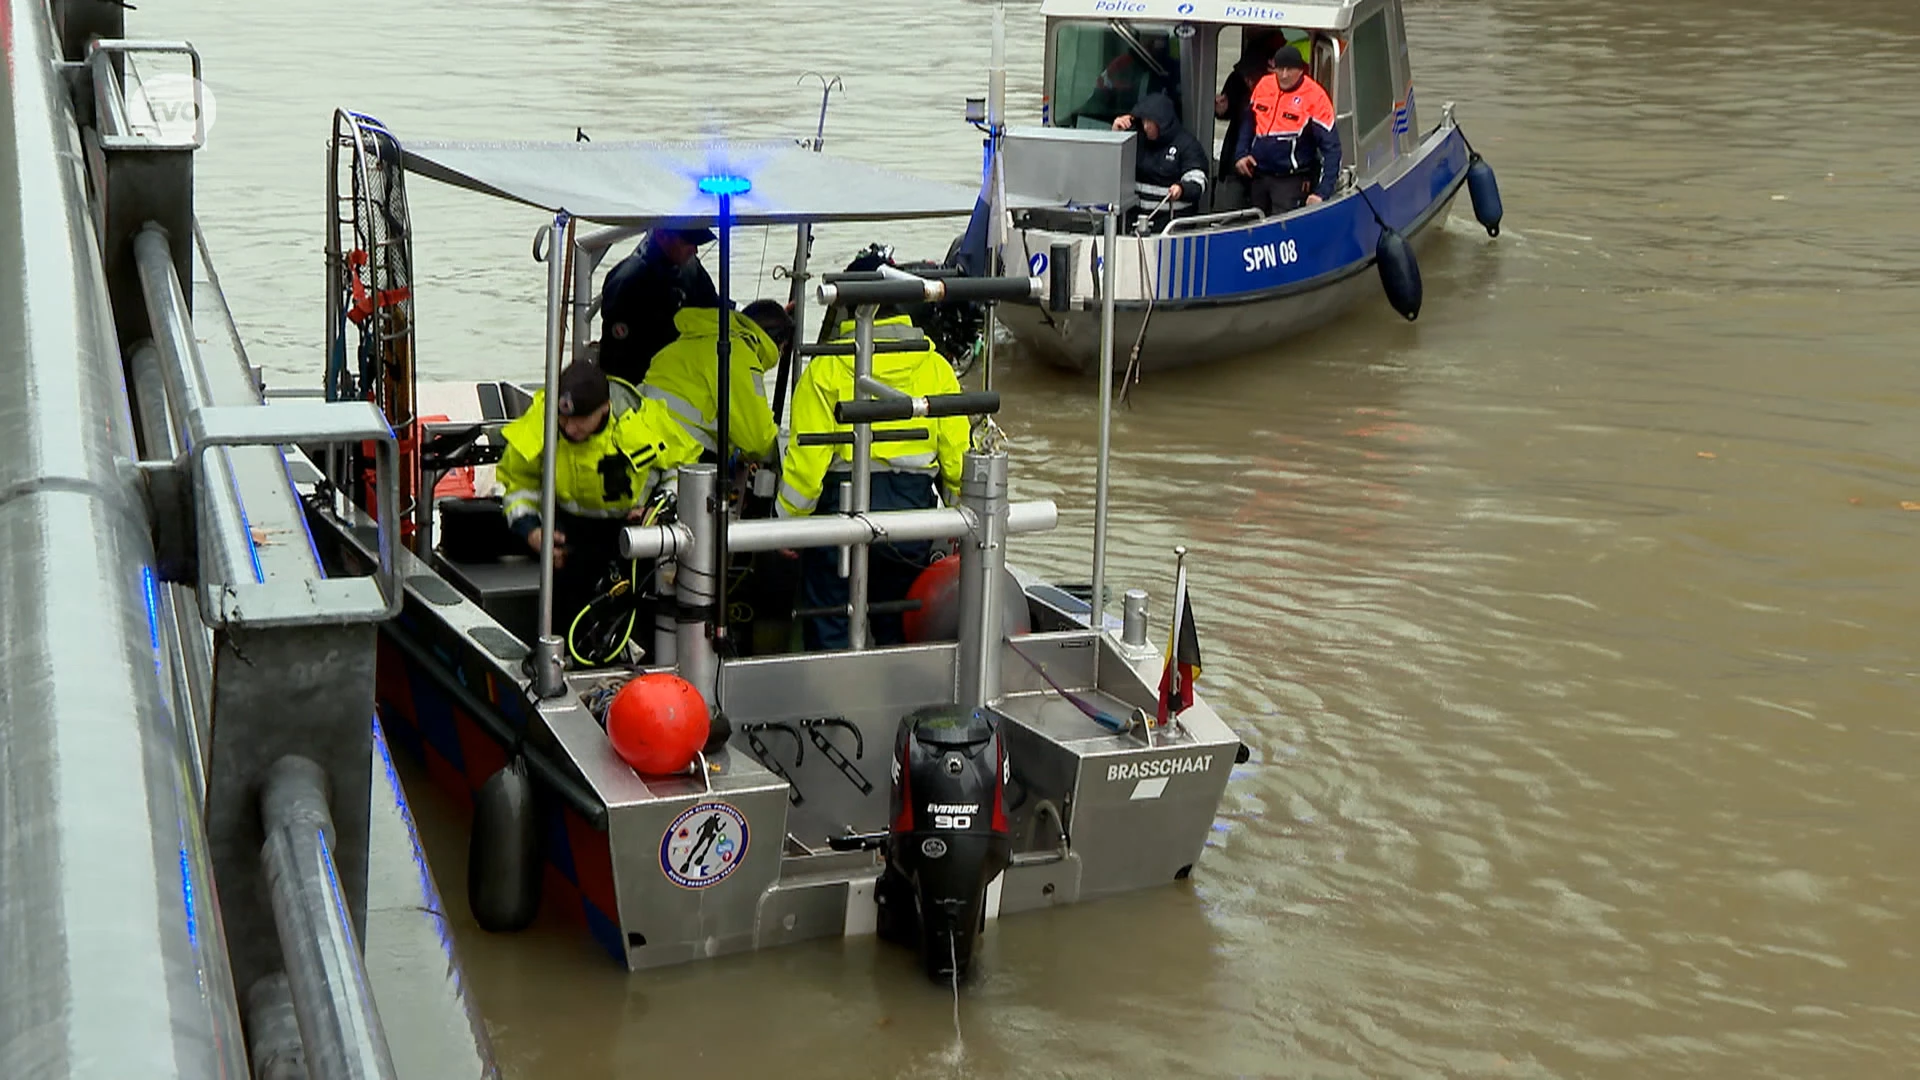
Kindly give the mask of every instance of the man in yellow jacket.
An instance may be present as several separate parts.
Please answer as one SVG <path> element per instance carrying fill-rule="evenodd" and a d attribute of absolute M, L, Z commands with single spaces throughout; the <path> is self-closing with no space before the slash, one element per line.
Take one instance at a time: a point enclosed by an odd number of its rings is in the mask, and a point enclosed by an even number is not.
<path fill-rule="evenodd" d="M 591 602 L 601 577 L 617 557 L 617 534 L 629 517 L 636 516 L 653 488 L 659 461 L 676 454 L 677 430 L 664 430 L 661 408 L 645 409 L 639 391 L 626 382 L 609 378 L 592 362 L 571 363 L 560 375 L 558 408 L 561 442 L 556 451 L 556 523 L 541 521 L 542 455 L 544 444 L 545 390 L 536 393 L 529 409 L 501 430 L 507 446 L 495 473 L 505 489 L 503 508 L 509 526 L 538 559 L 545 527 L 554 526 L 555 577 L 554 624 L 563 635 L 581 609 Z"/>
<path fill-rule="evenodd" d="M 784 456 L 777 508 L 782 517 L 841 511 L 841 484 L 850 479 L 852 446 L 802 446 L 801 434 L 852 431 L 834 420 L 834 404 L 854 398 L 853 356 L 821 356 L 812 360 L 796 384 L 792 405 L 792 439 Z M 872 510 L 929 508 L 957 502 L 964 453 L 970 444 L 971 426 L 966 416 L 873 423 L 873 431 L 919 428 L 928 431 L 927 438 L 873 443 Z M 872 358 L 875 379 L 914 397 L 960 392 L 951 364 L 929 345 L 920 351 L 879 353 Z M 871 549 L 869 598 L 874 603 L 903 599 L 930 558 L 930 543 L 875 544 Z M 849 598 L 848 582 L 839 576 L 837 551 L 829 547 L 801 550 L 803 604 L 808 608 L 845 607 Z M 842 616 L 807 618 L 803 633 L 808 650 L 848 648 L 848 619 Z M 876 341 L 923 339 L 907 316 L 883 307 L 873 329 Z M 869 621 L 875 643 L 884 645 L 904 642 L 900 615 L 874 615 Z M 855 323 L 839 325 L 837 341 L 852 342 Z M 873 268 L 856 259 L 849 271 Z"/>
<path fill-rule="evenodd" d="M 650 408 L 661 408 L 698 449 L 686 460 L 668 460 L 657 467 L 672 469 L 702 458 L 718 462 L 718 381 L 717 356 L 721 312 L 714 307 L 685 307 L 673 316 L 678 338 L 655 354 L 639 392 Z M 762 387 L 762 374 L 779 362 L 779 348 L 761 325 L 737 312 L 732 312 L 729 393 L 730 441 L 734 450 L 753 458 L 766 458 L 775 446 L 776 426 Z"/>

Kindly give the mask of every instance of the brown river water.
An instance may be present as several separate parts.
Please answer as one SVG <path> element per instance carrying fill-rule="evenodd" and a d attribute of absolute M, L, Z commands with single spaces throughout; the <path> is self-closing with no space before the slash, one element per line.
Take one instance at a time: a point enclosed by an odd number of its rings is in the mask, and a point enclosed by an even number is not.
<path fill-rule="evenodd" d="M 1168 595 L 1174 544 L 1188 544 L 1207 695 L 1252 746 L 1190 884 L 1000 922 L 959 1011 L 902 956 L 868 941 L 827 942 L 630 977 L 563 925 L 498 939 L 456 924 L 456 939 L 507 1077 L 761 1076 L 1900 1077 L 1920 1071 L 1920 901 L 1920 435 L 1920 182 L 1920 3 L 1784 0 L 1408 0 L 1419 101 L 1448 102 L 1502 179 L 1508 228 L 1490 241 L 1464 205 L 1423 259 L 1425 311 L 1407 325 L 1379 299 L 1274 353 L 1145 381 L 1116 420 L 1113 582 Z M 978 137 L 960 121 L 963 97 L 983 91 L 990 6 L 968 1 L 853 8 L 820 0 L 675 5 L 563 0 L 240 5 L 182 0 L 130 16 L 135 36 L 190 38 L 201 50 L 220 111 L 199 166 L 199 211 L 253 357 L 279 383 L 319 384 L 324 146 L 332 107 L 372 111 L 404 137 L 809 136 L 819 92 L 795 81 L 807 69 L 844 76 L 827 127 L 828 150 L 962 183 L 977 177 Z M 539 371 L 543 272 L 527 255 L 538 212 L 414 185 L 422 370 L 441 380 Z M 1064 528 L 1015 549 L 1032 568 L 1085 578 L 1096 410 L 1092 385 L 1002 356 L 1018 496 L 1058 499 Z M 434 791 L 412 785 L 441 886 L 463 921 L 464 835 Z M 1039 5 L 1009 7 L 1011 108 L 1022 123 L 1038 116 Z M 870 238 L 936 257 L 958 224 L 823 234 L 820 257 L 842 260 Z M 735 268 L 749 286 L 791 255 L 791 237 L 742 234 Z"/>

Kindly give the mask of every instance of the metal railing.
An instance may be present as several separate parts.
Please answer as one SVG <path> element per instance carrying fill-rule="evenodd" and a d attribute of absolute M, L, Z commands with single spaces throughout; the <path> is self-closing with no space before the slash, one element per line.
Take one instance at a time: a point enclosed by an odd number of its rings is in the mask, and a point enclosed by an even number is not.
<path fill-rule="evenodd" d="M 163 230 L 149 223 L 134 240 L 136 264 L 172 413 L 184 428 L 184 455 L 175 461 L 142 463 L 148 473 L 169 472 L 184 491 L 190 491 L 196 515 L 192 535 L 197 557 L 200 613 L 208 626 L 221 627 L 232 621 L 257 627 L 378 620 L 397 614 L 404 598 L 396 577 L 399 536 L 395 436 L 372 403 L 298 401 L 272 405 L 211 405 L 207 399 L 205 375 L 169 239 Z M 334 446 L 374 443 L 378 461 L 379 569 L 376 578 L 327 578 L 316 560 L 303 580 L 267 580 L 257 565 L 256 539 L 232 477 L 232 462 L 215 448 L 308 444 Z"/>
<path fill-rule="evenodd" d="M 1247 208 L 1189 217 L 1171 219 L 1158 235 L 1164 237 L 1186 232 L 1226 225 L 1241 221 L 1256 223 L 1266 219 L 1266 215 L 1256 208 Z"/>
<path fill-rule="evenodd" d="M 308 758 L 290 756 L 279 759 L 267 774 L 260 798 L 260 813 L 266 837 L 261 859 L 275 921 L 285 955 L 287 980 L 309 1074 L 326 1080 L 394 1080 L 395 1070 L 361 959 L 361 953 L 333 861 L 334 832 L 324 771 Z"/>
<path fill-rule="evenodd" d="M 1005 566 L 1005 538 L 1012 533 L 1053 529 L 1058 511 L 1050 501 L 1009 504 L 1005 452 L 965 452 L 960 507 L 874 512 L 869 507 L 874 422 L 997 412 L 999 395 L 988 393 L 910 397 L 878 383 L 872 376 L 873 326 L 878 304 L 920 299 L 1029 300 L 1039 294 L 1037 278 L 927 279 L 909 276 L 828 275 L 819 292 L 823 305 L 844 304 L 856 308 L 855 386 L 872 397 L 837 403 L 836 418 L 852 432 L 803 434 L 802 439 L 852 445 L 852 478 L 843 512 L 803 518 L 746 520 L 728 525 L 723 553 L 708 515 L 695 514 L 671 524 L 626 527 L 617 542 L 621 556 L 633 559 L 671 557 L 677 561 L 674 654 L 679 673 L 713 702 L 719 676 L 719 660 L 703 622 L 716 601 L 714 583 L 727 553 L 838 546 L 848 550 L 850 647 L 864 649 L 868 610 L 868 548 L 873 543 L 961 539 L 961 633 L 957 691 L 960 703 L 979 707 L 997 695 L 999 684 L 1000 575 Z M 709 506 L 719 483 L 714 465 L 690 465 L 679 469 L 678 506 Z"/>

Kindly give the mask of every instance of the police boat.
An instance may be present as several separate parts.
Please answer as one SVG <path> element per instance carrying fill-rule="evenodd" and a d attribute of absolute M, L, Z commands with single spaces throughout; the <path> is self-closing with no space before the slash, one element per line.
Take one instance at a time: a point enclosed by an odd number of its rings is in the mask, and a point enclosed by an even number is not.
<path fill-rule="evenodd" d="M 1057 523 L 1053 503 L 1011 500 L 1007 442 L 990 420 L 999 396 L 986 392 L 907 399 L 872 380 L 875 305 L 921 301 L 1033 305 L 1042 287 L 1033 277 L 969 277 L 946 271 L 810 274 L 806 266 L 814 223 L 966 216 L 977 193 L 782 144 L 470 143 L 401 140 L 370 116 L 340 111 L 331 138 L 327 397 L 375 402 L 395 428 L 396 443 L 305 447 L 292 456 L 320 552 L 332 572 L 388 574 L 404 588 L 404 608 L 379 632 L 378 710 L 391 740 L 472 817 L 469 903 L 484 929 L 510 933 L 545 913 L 577 923 L 615 961 L 634 971 L 825 937 L 877 933 L 911 945 L 933 978 L 959 980 L 974 964 L 981 934 L 999 918 L 1186 879 L 1200 859 L 1231 773 L 1247 752 L 1231 728 L 1197 695 L 1168 701 L 1166 655 L 1146 638 L 1146 593 L 1130 589 L 1115 620 L 1105 599 L 1105 439 L 1090 590 L 1062 587 L 1008 569 L 1009 545 Z M 615 611 L 629 646 L 608 662 L 587 662 L 551 616 L 552 564 L 499 545 L 500 503 L 466 496 L 500 454 L 500 428 L 531 406 L 531 388 L 506 380 L 423 386 L 415 376 L 414 273 L 406 183 L 425 180 L 535 209 L 543 219 L 534 250 L 546 277 L 545 403 L 553 403 L 563 361 L 587 355 L 595 272 L 610 247 L 663 224 L 718 231 L 721 305 L 730 304 L 730 235 L 739 226 L 796 226 L 791 302 L 798 327 L 811 300 L 851 313 L 860 396 L 837 409 L 844 431 L 798 436 L 852 446 L 849 510 L 794 520 L 755 516 L 768 474 L 722 476 L 716 464 L 686 464 L 662 487 L 675 496 L 623 531 L 622 556 L 658 566 L 608 591 L 655 592 L 653 610 Z M 864 497 L 878 421 L 975 415 L 958 507 L 870 512 Z M 807 653 L 788 649 L 792 591 L 760 590 L 752 617 L 741 618 L 742 567 L 800 547 L 839 547 L 850 585 L 851 650 Z M 956 628 L 907 645 L 869 647 L 868 546 L 879 539 L 956 541 L 945 585 L 903 603 Z M 554 405 L 546 406 L 543 520 L 554 521 Z M 797 345 L 792 365 L 849 349 L 825 340 Z M 737 362 L 723 334 L 714 352 L 720 388 Z M 403 542 L 382 552 L 375 518 L 401 526 Z M 792 387 L 786 362 L 775 375 L 775 401 Z"/>
<path fill-rule="evenodd" d="M 1439 232 L 1461 187 L 1468 186 L 1477 220 L 1496 237 L 1503 211 L 1492 171 L 1469 146 L 1449 102 L 1423 133 L 1400 0 L 1319 0 L 1298 4 L 1189 3 L 1184 0 L 1047 0 L 1041 128 L 1008 128 L 999 115 L 987 116 L 991 186 L 1002 216 L 995 248 L 1009 267 L 1026 267 L 1067 303 L 1002 308 L 998 318 L 1028 354 L 1073 370 L 1090 371 L 1100 362 L 1102 290 L 1115 294 L 1115 328 L 1131 374 L 1269 350 L 1349 309 L 1379 284 L 1393 308 L 1410 321 L 1418 316 L 1423 294 L 1413 246 Z M 1215 94 L 1250 43 L 1282 41 L 1298 51 L 1333 102 L 1343 163 L 1332 199 L 1275 216 L 1220 204 L 1218 135 L 1228 124 L 1215 118 Z M 1103 224 L 1102 207 L 1015 206 L 1021 195 L 1060 204 L 1061 163 L 1043 152 L 1014 153 L 1016 147 L 1059 145 L 1065 137 L 1108 149 L 1101 167 L 1122 190 L 1133 180 L 1138 140 L 1111 123 L 1151 93 L 1166 94 L 1209 155 L 1207 205 L 1174 217 L 1127 192 L 1112 209 L 1128 220 Z"/>

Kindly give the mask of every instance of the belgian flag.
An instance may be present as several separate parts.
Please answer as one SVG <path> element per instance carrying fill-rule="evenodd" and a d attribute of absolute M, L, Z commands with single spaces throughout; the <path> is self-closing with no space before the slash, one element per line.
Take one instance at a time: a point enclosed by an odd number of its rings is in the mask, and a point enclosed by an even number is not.
<path fill-rule="evenodd" d="M 1185 568 L 1183 561 L 1177 572 L 1173 624 L 1171 628 L 1166 665 L 1160 683 L 1156 723 L 1163 725 L 1194 703 L 1193 683 L 1201 672 L 1201 655 L 1187 587 Z"/>

